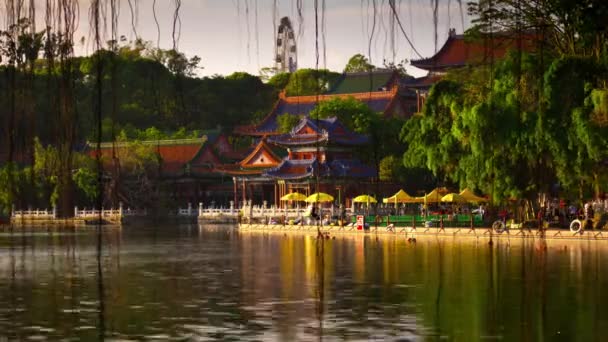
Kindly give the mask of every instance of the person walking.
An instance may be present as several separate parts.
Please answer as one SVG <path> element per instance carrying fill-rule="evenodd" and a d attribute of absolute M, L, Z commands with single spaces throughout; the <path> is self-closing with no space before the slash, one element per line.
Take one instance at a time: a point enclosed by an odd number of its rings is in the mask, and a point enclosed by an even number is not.
<path fill-rule="evenodd" d="M 588 229 L 593 230 L 593 223 L 594 215 L 594 211 L 592 203 L 587 203 L 585 206 L 586 210 L 585 211 L 585 229 Z"/>

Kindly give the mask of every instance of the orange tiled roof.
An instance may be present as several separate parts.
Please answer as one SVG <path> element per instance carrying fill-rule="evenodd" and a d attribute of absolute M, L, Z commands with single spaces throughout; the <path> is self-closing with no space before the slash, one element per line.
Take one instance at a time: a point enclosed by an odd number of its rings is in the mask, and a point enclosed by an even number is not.
<path fill-rule="evenodd" d="M 399 84 L 395 84 L 390 90 L 344 94 L 332 94 L 297 96 L 287 96 L 283 93 L 279 94 L 279 99 L 275 104 L 271 111 L 259 124 L 239 126 L 235 128 L 235 133 L 244 135 L 265 136 L 277 135 L 281 133 L 278 132 L 276 120 L 279 115 L 287 113 L 294 115 L 306 115 L 315 108 L 318 102 L 336 98 L 347 98 L 352 97 L 367 104 L 372 110 L 385 113 L 392 108 L 395 98 L 398 97 Z"/>
<path fill-rule="evenodd" d="M 163 141 L 159 141 L 156 146 L 150 144 L 146 145 L 159 156 L 161 160 L 161 174 L 174 175 L 180 174 L 184 171 L 185 165 L 191 161 L 199 152 L 203 146 L 201 142 L 191 141 L 180 143 L 178 139 L 170 144 L 163 145 Z M 111 144 L 104 144 L 100 150 L 102 159 L 105 167 L 110 166 L 112 155 L 112 149 Z M 115 152 L 118 158 L 132 147 L 128 144 L 122 143 L 115 147 Z M 89 150 L 89 156 L 96 157 L 96 150 L 93 148 Z"/>
<path fill-rule="evenodd" d="M 260 141 L 253 151 L 240 162 L 239 165 L 244 168 L 259 167 L 273 167 L 277 165 L 281 162 L 281 158 L 276 155 L 270 146 L 266 143 L 265 139 L 261 139 Z M 254 160 L 254 159 L 261 154 L 262 154 L 269 158 L 268 162 L 264 163 L 265 164 L 250 165 L 250 162 Z"/>
<path fill-rule="evenodd" d="M 434 71 L 440 71 L 454 67 L 460 67 L 469 64 L 480 64 L 487 63 L 492 59 L 497 59 L 501 58 L 506 54 L 508 50 L 517 48 L 519 43 L 517 35 L 495 33 L 492 37 L 484 36 L 478 39 L 467 39 L 462 35 L 451 34 L 441 49 L 433 56 L 429 58 L 411 61 L 411 65 L 425 70 Z M 520 37 L 521 48 L 525 51 L 534 49 L 536 36 L 529 34 L 525 34 Z"/>

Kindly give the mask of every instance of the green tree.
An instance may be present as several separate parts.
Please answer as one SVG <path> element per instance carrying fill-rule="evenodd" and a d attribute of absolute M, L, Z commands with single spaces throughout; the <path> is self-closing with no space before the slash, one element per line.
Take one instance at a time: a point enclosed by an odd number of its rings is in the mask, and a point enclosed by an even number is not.
<path fill-rule="evenodd" d="M 344 72 L 350 73 L 355 72 L 368 72 L 377 68 L 369 62 L 368 58 L 361 54 L 354 54 L 349 60 L 344 68 Z"/>
<path fill-rule="evenodd" d="M 340 122 L 352 130 L 362 133 L 369 133 L 369 121 L 378 116 L 378 114 L 374 112 L 364 103 L 352 97 L 342 98 L 336 97 L 320 102 L 309 114 L 312 119 L 321 119 L 336 116 Z"/>
<path fill-rule="evenodd" d="M 601 0 L 571 1 L 559 0 L 533 1 L 498 0 L 483 0 L 469 3 L 469 13 L 473 18 L 474 26 L 469 33 L 486 33 L 491 31 L 518 32 L 535 32 L 541 37 L 537 43 L 548 44 L 551 49 L 562 55 L 594 56 L 596 59 L 605 54 L 608 37 L 608 23 L 604 19 L 608 13 L 608 3 Z"/>
<path fill-rule="evenodd" d="M 314 70 L 316 69 L 300 69 L 290 75 L 289 80 L 285 88 L 285 89 L 288 96 L 299 96 L 320 94 L 330 89 L 333 84 L 340 76 L 340 74 L 324 69 Z"/>
<path fill-rule="evenodd" d="M 379 171 L 378 169 L 379 176 L 380 181 L 396 181 L 403 168 L 403 164 L 400 159 L 392 155 L 382 158 L 379 164 Z"/>
<path fill-rule="evenodd" d="M 286 89 L 285 88 L 289 82 L 291 75 L 290 73 L 278 73 L 270 78 L 267 83 L 273 87 L 275 89 L 280 91 L 284 89 Z"/>
<path fill-rule="evenodd" d="M 89 203 L 93 203 L 97 199 L 98 191 L 98 175 L 96 171 L 88 168 L 80 168 L 72 175 L 73 179 L 76 186 L 84 195 L 86 199 Z"/>
<path fill-rule="evenodd" d="M 301 119 L 299 116 L 290 114 L 289 113 L 285 113 L 280 115 L 277 117 L 277 123 L 279 132 L 283 133 L 287 133 L 291 131 L 300 121 Z"/>

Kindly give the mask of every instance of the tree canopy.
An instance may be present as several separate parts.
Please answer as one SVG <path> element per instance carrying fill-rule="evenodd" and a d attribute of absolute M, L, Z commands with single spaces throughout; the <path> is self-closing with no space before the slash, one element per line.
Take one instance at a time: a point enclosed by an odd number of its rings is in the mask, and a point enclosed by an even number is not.
<path fill-rule="evenodd" d="M 344 68 L 344 72 L 369 72 L 377 68 L 369 62 L 368 58 L 361 54 L 354 54 L 349 60 Z"/>
<path fill-rule="evenodd" d="M 316 69 L 300 69 L 290 74 L 289 80 L 285 88 L 286 94 L 289 96 L 300 96 L 321 94 L 331 88 L 335 81 L 342 75 L 325 69 L 314 70 Z"/>

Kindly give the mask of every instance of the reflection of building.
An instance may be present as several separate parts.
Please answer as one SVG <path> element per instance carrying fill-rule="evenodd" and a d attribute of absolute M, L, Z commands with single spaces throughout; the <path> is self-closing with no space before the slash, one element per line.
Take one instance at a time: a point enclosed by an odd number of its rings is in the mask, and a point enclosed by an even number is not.
<path fill-rule="evenodd" d="M 442 78 L 450 69 L 460 68 L 471 65 L 480 65 L 489 64 L 505 56 L 508 51 L 518 49 L 525 51 L 529 51 L 533 49 L 536 43 L 534 39 L 535 36 L 525 33 L 518 35 L 502 33 L 495 33 L 492 35 L 482 35 L 479 37 L 471 38 L 456 34 L 454 29 L 450 29 L 448 38 L 440 50 L 435 53 L 432 57 L 428 58 L 411 61 L 411 65 L 424 70 L 429 71 L 427 75 L 419 78 L 405 79 L 403 83 L 404 87 L 416 91 L 416 98 L 417 112 L 421 111 L 425 99 L 431 86 Z"/>

